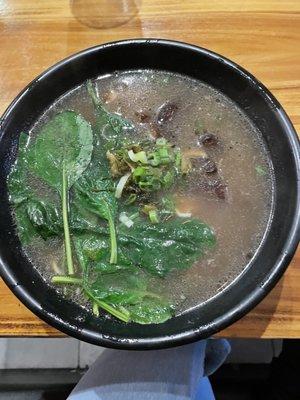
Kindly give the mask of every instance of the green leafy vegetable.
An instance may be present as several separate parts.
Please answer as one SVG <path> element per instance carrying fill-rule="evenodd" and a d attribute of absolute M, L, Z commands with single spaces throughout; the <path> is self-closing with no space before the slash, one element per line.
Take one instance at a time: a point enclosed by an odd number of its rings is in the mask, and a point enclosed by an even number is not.
<path fill-rule="evenodd" d="M 27 164 L 28 162 L 27 158 L 28 148 L 29 136 L 24 133 L 21 133 L 19 139 L 19 147 L 18 156 L 16 161 L 9 175 L 8 184 L 10 200 L 15 206 L 19 205 L 30 197 L 31 197 L 31 193 L 30 189 L 26 184 Z"/>
<path fill-rule="evenodd" d="M 173 269 L 182 269 L 189 268 L 191 264 L 203 255 L 206 251 L 215 245 L 215 237 L 213 232 L 208 225 L 194 219 L 189 219 L 179 218 L 153 224 L 148 220 L 139 217 L 135 219 L 134 225 L 129 228 L 123 224 L 119 224 L 117 228 L 118 234 L 118 264 L 111 266 L 110 272 L 114 272 L 122 268 L 138 267 L 153 275 L 165 276 Z M 101 233 L 99 232 L 96 237 L 92 236 L 82 242 L 82 251 L 84 255 L 89 261 L 97 262 L 101 271 L 105 271 L 105 264 L 109 264 L 109 232 L 104 231 Z"/>
<path fill-rule="evenodd" d="M 132 149 L 128 151 L 128 155 L 131 160 L 132 161 L 136 163 L 139 162 L 142 164 L 148 164 L 148 160 L 145 151 L 140 151 L 136 153 L 134 153 Z"/>
<path fill-rule="evenodd" d="M 60 211 L 53 205 L 43 201 L 33 200 L 27 203 L 27 211 L 28 217 L 32 225 L 35 229 L 43 238 L 45 240 L 53 236 L 59 236 L 61 232 L 61 218 Z"/>
<path fill-rule="evenodd" d="M 117 186 L 116 198 L 120 198 L 125 188 L 130 188 L 127 190 L 137 190 L 141 192 L 152 192 L 170 188 L 175 182 L 176 178 L 180 176 L 181 172 L 181 154 L 179 149 L 173 147 L 165 138 L 158 138 L 155 143 L 147 141 L 138 145 L 134 144 L 124 146 L 108 152 L 107 155 L 110 165 L 112 177 L 114 178 L 122 176 Z"/>
<path fill-rule="evenodd" d="M 24 243 L 30 243 L 30 238 L 34 236 L 38 233 L 46 240 L 51 237 L 55 236 L 62 237 L 64 233 L 63 221 L 61 214 L 61 209 L 48 201 L 33 199 L 21 205 L 16 211 L 20 210 L 22 215 L 24 215 L 28 221 L 32 234 L 28 236 L 28 240 Z M 72 200 L 70 206 L 72 210 L 69 222 L 70 230 L 72 233 L 78 235 L 88 233 L 101 234 L 106 231 L 105 227 L 101 226 L 97 217 L 84 208 L 83 210 L 81 203 L 76 200 Z M 24 226 L 25 222 L 21 222 L 17 225 L 21 230 Z"/>
<path fill-rule="evenodd" d="M 63 176 L 65 176 L 66 186 L 68 191 L 82 174 L 90 163 L 93 147 L 93 137 L 90 125 L 84 118 L 72 111 L 66 111 L 57 114 L 48 122 L 42 127 L 34 142 L 29 148 L 29 155 L 28 160 L 30 168 L 33 172 L 50 186 L 56 189 L 62 196 L 63 188 Z"/>
<path fill-rule="evenodd" d="M 159 221 L 159 219 L 158 214 L 156 210 L 150 210 L 149 213 L 149 218 L 152 223 L 158 223 Z"/>
<path fill-rule="evenodd" d="M 261 176 L 266 176 L 267 174 L 267 172 L 265 168 L 259 165 L 256 165 L 255 168 L 257 174 Z"/>
<path fill-rule="evenodd" d="M 117 263 L 117 240 L 114 220 L 116 215 L 117 206 L 115 197 L 113 191 L 111 190 L 111 182 L 108 180 L 103 180 L 99 179 L 96 181 L 92 180 L 87 177 L 82 177 L 80 181 L 76 185 L 76 194 L 85 207 L 91 212 L 96 214 L 108 221 L 110 236 L 111 246 L 110 263 L 115 264 Z"/>
<path fill-rule="evenodd" d="M 28 160 L 29 166 L 33 173 L 44 181 L 50 186 L 56 189 L 61 196 L 62 204 L 62 210 L 66 256 L 67 260 L 68 273 L 73 275 L 74 271 L 68 216 L 69 191 L 72 186 L 85 170 L 90 162 L 93 148 L 93 137 L 90 125 L 79 115 L 74 112 L 66 111 L 56 115 L 47 123 L 42 128 L 32 146 L 30 146 Z"/>
<path fill-rule="evenodd" d="M 93 293 L 93 297 L 106 302 L 114 306 L 125 306 L 129 304 L 137 304 L 148 294 L 146 290 L 147 284 L 141 273 L 137 270 L 133 271 L 122 271 L 116 274 L 105 274 L 99 275 L 97 279 L 90 285 L 89 290 Z"/>
<path fill-rule="evenodd" d="M 36 138 L 29 141 L 25 134 L 20 135 L 19 154 L 8 180 L 11 201 L 14 206 L 19 233 L 24 243 L 30 243 L 33 237 L 39 236 L 47 241 L 50 237 L 64 238 L 68 275 L 52 276 L 53 284 L 79 287 L 81 291 L 90 301 L 94 315 L 98 317 L 102 309 L 123 322 L 136 322 L 141 324 L 162 323 L 174 315 L 174 306 L 166 294 L 156 293 L 153 281 L 167 279 L 169 272 L 188 268 L 216 243 L 212 229 L 202 222 L 183 215 L 178 219 L 175 205 L 169 190 L 189 170 L 184 168 L 184 158 L 180 150 L 162 137 L 153 142 L 145 140 L 135 144 L 130 137 L 134 127 L 130 122 L 116 114 L 108 112 L 99 99 L 94 84 L 88 81 L 87 88 L 95 108 L 96 123 L 93 134 L 89 123 L 75 112 L 67 111 L 57 114 L 42 127 Z M 57 194 L 38 196 L 29 183 L 32 175 L 40 179 L 59 195 L 61 202 L 56 201 Z M 73 262 L 78 267 L 76 276 Z"/>
<path fill-rule="evenodd" d="M 174 307 L 170 305 L 167 301 L 159 300 L 154 298 L 146 297 L 143 301 L 135 305 L 129 307 L 129 310 L 132 320 L 140 324 L 149 324 L 154 323 L 158 324 L 166 321 L 172 317 L 174 313 Z"/>
<path fill-rule="evenodd" d="M 123 248 L 118 248 L 118 264 L 110 264 L 109 259 L 110 253 L 109 232 L 104 232 L 101 234 L 96 235 L 87 233 L 75 238 L 75 245 L 78 258 L 85 275 L 86 277 L 90 272 L 110 274 L 118 272 L 122 270 L 129 269 L 134 270 L 135 268 L 130 259 L 126 255 Z"/>
<path fill-rule="evenodd" d="M 173 310 L 169 303 L 159 296 L 154 293 L 147 291 L 147 284 L 140 272 L 136 271 L 135 273 L 122 272 L 116 275 L 106 275 L 101 277 L 99 281 L 95 281 L 87 290 L 90 296 L 99 304 L 102 302 L 111 306 L 116 310 L 121 313 L 123 318 L 141 323 L 160 323 L 168 319 L 172 316 Z"/>
<path fill-rule="evenodd" d="M 64 284 L 74 284 L 78 285 L 82 284 L 82 279 L 70 276 L 65 276 L 59 275 L 57 276 L 53 276 L 51 280 L 53 283 Z"/>
<path fill-rule="evenodd" d="M 163 173 L 160 169 L 156 169 L 150 166 L 139 166 L 134 169 L 132 176 L 133 182 L 143 191 L 158 191 L 162 186 Z"/>
<path fill-rule="evenodd" d="M 165 276 L 173 269 L 183 269 L 188 268 L 198 259 L 203 255 L 205 251 L 214 246 L 215 242 L 215 237 L 213 232 L 208 225 L 194 219 L 188 219 L 180 218 L 154 224 L 141 219 L 130 228 L 128 228 L 123 225 L 119 226 L 119 245 L 127 249 L 127 255 L 133 264 L 138 265 L 143 269 L 154 275 Z"/>
<path fill-rule="evenodd" d="M 208 226 L 195 220 L 180 221 L 174 220 L 169 223 L 154 225 L 138 218 L 136 222 L 131 228 L 121 225 L 117 226 L 119 234 L 118 259 L 118 264 L 114 265 L 108 263 L 109 235 L 104 233 L 96 239 L 92 236 L 81 240 L 81 254 L 85 265 L 89 265 L 89 275 L 93 277 L 96 271 L 96 281 L 88 277 L 84 285 L 86 294 L 94 300 L 99 306 L 103 308 L 104 303 L 112 307 L 114 312 L 120 310 L 122 320 L 126 319 L 141 323 L 159 323 L 171 317 L 173 313 L 173 306 L 163 298 L 150 292 L 146 289 L 145 276 L 139 272 L 139 269 L 152 275 L 165 276 L 173 269 L 187 268 L 210 247 L 215 243 L 214 235 Z M 124 316 L 123 311 L 119 309 L 120 305 L 127 310 Z"/>
<path fill-rule="evenodd" d="M 87 89 L 90 96 L 93 102 L 95 109 L 97 121 L 96 126 L 97 132 L 101 135 L 103 150 L 105 150 L 105 154 L 109 150 L 114 148 L 120 144 L 126 135 L 131 132 L 134 128 L 133 124 L 127 120 L 116 114 L 107 111 L 97 95 L 97 93 L 94 84 L 89 80 L 87 84 Z"/>
<path fill-rule="evenodd" d="M 118 309 L 101 300 L 96 297 L 94 292 L 89 290 L 88 288 L 85 288 L 85 292 L 89 298 L 93 299 L 93 308 L 96 305 L 100 307 L 106 311 L 110 314 L 114 316 L 118 319 L 126 323 L 130 321 L 130 316 L 129 312 L 125 309 Z"/>
<path fill-rule="evenodd" d="M 17 230 L 22 244 L 29 244 L 32 240 L 33 238 L 37 236 L 37 233 L 34 227 L 31 222 L 27 212 L 27 206 L 26 204 L 22 204 L 15 208 L 15 216 L 17 224 Z"/>
<path fill-rule="evenodd" d="M 113 265 L 106 262 L 106 251 L 108 247 L 106 244 L 105 237 L 96 239 L 92 236 L 85 236 L 80 239 L 76 248 L 81 254 L 78 258 L 83 262 L 84 278 L 82 285 L 83 289 L 87 296 L 93 300 L 93 305 L 96 304 L 119 319 L 126 322 L 133 321 L 141 323 L 159 323 L 163 320 L 171 317 L 173 313 L 173 309 L 170 303 L 159 295 L 148 291 L 147 286 L 147 275 L 131 263 L 126 254 L 119 250 L 119 261 L 118 265 Z M 151 303 L 155 303 L 155 311 L 151 308 L 147 314 L 147 306 L 143 306 L 144 302 Z M 108 265 L 108 270 L 104 267 Z"/>
<path fill-rule="evenodd" d="M 125 205 L 130 205 L 134 203 L 137 199 L 137 195 L 135 193 L 131 193 L 124 202 Z"/>
<path fill-rule="evenodd" d="M 199 119 L 198 118 L 195 122 L 195 129 L 197 134 L 200 134 L 204 132 L 204 130 L 203 121 L 202 121 Z"/>
<path fill-rule="evenodd" d="M 173 216 L 175 215 L 176 211 L 175 203 L 173 199 L 170 195 L 166 195 L 162 197 L 160 202 L 161 204 L 161 215 L 164 217 L 162 218 L 168 219 Z"/>
<path fill-rule="evenodd" d="M 27 244 L 36 236 L 36 232 L 29 217 L 27 210 L 27 202 L 32 196 L 32 192 L 28 186 L 27 182 L 28 156 L 28 150 L 29 136 L 24 133 L 21 133 L 19 138 L 18 155 L 17 159 L 9 175 L 8 180 L 9 197 L 10 201 L 15 207 L 14 211 L 16 219 L 19 236 L 23 244 Z"/>

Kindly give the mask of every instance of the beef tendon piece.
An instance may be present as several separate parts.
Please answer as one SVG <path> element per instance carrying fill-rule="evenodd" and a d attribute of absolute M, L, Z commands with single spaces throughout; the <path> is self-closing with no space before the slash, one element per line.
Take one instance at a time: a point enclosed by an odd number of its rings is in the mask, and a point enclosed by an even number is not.
<path fill-rule="evenodd" d="M 149 123 L 151 119 L 150 113 L 146 110 L 137 110 L 139 111 L 135 111 L 135 115 L 137 118 L 138 122 L 143 123 Z"/>
<path fill-rule="evenodd" d="M 156 117 L 156 124 L 157 122 L 158 126 L 162 126 L 168 122 L 171 121 L 174 115 L 178 109 L 178 105 L 174 102 L 166 102 L 159 108 Z"/>
<path fill-rule="evenodd" d="M 202 168 L 206 174 L 212 174 L 217 173 L 218 169 L 216 164 L 213 160 L 209 159 L 205 159 L 203 162 Z"/>
<path fill-rule="evenodd" d="M 210 198 L 218 199 L 226 202 L 228 199 L 228 188 L 226 184 L 222 178 L 218 173 L 207 173 L 201 168 L 195 167 L 194 162 L 198 160 L 193 160 L 193 169 L 187 176 L 186 184 L 187 184 L 186 188 L 188 192 L 196 195 L 200 193 L 206 194 Z"/>
<path fill-rule="evenodd" d="M 216 179 L 216 180 L 210 182 L 210 187 L 213 193 L 221 200 L 226 200 L 227 196 L 228 189 L 226 184 L 220 179 Z"/>
<path fill-rule="evenodd" d="M 208 148 L 211 147 L 215 147 L 219 144 L 219 140 L 217 136 L 211 133 L 205 133 L 200 135 L 199 134 L 198 143 L 201 145 Z"/>
<path fill-rule="evenodd" d="M 206 157 L 203 157 L 191 158 L 191 161 L 194 168 L 197 169 L 201 170 L 207 174 L 214 174 L 218 172 L 218 169 L 216 163 L 211 159 L 205 156 Z"/>
<path fill-rule="evenodd" d="M 148 135 L 150 139 L 155 140 L 160 137 L 161 137 L 161 133 L 158 128 L 155 124 L 150 123 L 149 126 Z"/>

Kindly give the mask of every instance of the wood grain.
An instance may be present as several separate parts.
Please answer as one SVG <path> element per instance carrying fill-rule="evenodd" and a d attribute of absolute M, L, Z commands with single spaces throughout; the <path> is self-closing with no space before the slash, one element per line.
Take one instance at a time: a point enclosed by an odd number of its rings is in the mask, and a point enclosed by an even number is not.
<path fill-rule="evenodd" d="M 22 88 L 47 67 L 77 51 L 103 42 L 138 37 L 155 37 L 175 39 L 188 42 L 205 47 L 225 55 L 251 72 L 267 86 L 284 106 L 297 130 L 300 131 L 300 0 L 232 0 L 228 1 L 220 0 L 137 0 L 140 12 L 134 18 L 124 25 L 106 30 L 98 30 L 81 25 L 72 14 L 67 0 L 0 0 L 0 114 L 4 111 L 8 105 Z M 284 277 L 263 302 L 245 317 L 220 334 L 227 337 L 300 338 L 300 251 L 296 256 Z M 61 334 L 37 318 L 20 303 L 4 284 L 0 281 L 0 336 L 57 336 Z"/>

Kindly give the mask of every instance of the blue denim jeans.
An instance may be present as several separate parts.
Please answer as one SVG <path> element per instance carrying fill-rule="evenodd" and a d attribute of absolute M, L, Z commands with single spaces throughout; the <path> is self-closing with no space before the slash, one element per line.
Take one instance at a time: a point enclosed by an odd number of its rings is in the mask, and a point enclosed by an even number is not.
<path fill-rule="evenodd" d="M 215 400 L 208 376 L 212 373 L 223 363 L 230 351 L 230 346 L 225 339 L 211 339 L 175 348 L 162 350 L 142 351 L 105 350 L 79 382 L 67 400 L 188 400 Z"/>

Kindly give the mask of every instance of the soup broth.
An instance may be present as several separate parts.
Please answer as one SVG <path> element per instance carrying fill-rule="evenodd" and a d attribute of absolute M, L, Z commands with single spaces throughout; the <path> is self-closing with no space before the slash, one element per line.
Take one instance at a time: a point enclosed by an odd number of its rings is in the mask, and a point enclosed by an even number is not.
<path fill-rule="evenodd" d="M 267 227 L 272 207 L 272 169 L 260 133 L 242 111 L 229 99 L 208 85 L 184 76 L 160 71 L 143 70 L 139 71 L 123 72 L 99 77 L 95 82 L 97 94 L 107 110 L 126 118 L 134 124 L 134 129 L 126 134 L 127 142 L 137 143 L 147 140 L 151 142 L 162 138 L 180 150 L 188 171 L 183 178 L 168 189 L 168 196 L 172 198 L 177 218 L 189 219 L 196 218 L 208 225 L 214 232 L 216 243 L 213 247 L 205 250 L 203 255 L 187 269 L 176 269 L 177 259 L 172 257 L 168 262 L 175 265 L 165 277 L 150 274 L 149 288 L 155 288 L 156 292 L 166 294 L 176 306 L 176 313 L 182 313 L 208 300 L 226 288 L 250 263 L 262 240 Z M 54 274 L 63 274 L 65 255 L 63 238 L 53 237 L 46 240 L 37 237 L 24 247 L 33 264 L 48 283 Z M 76 88 L 59 99 L 45 112 L 31 129 L 29 141 L 34 141 L 38 136 L 42 126 L 60 111 L 72 110 L 84 117 L 92 126 L 96 123 L 94 106 L 85 84 Z M 69 286 L 56 289 L 85 307 L 91 307 L 80 289 Z M 47 185 L 30 175 L 30 185 L 37 192 L 43 192 L 45 197 L 56 201 L 59 197 Z M 159 192 L 158 197 L 162 198 L 166 194 Z M 75 269 L 78 264 L 74 256 Z"/>

